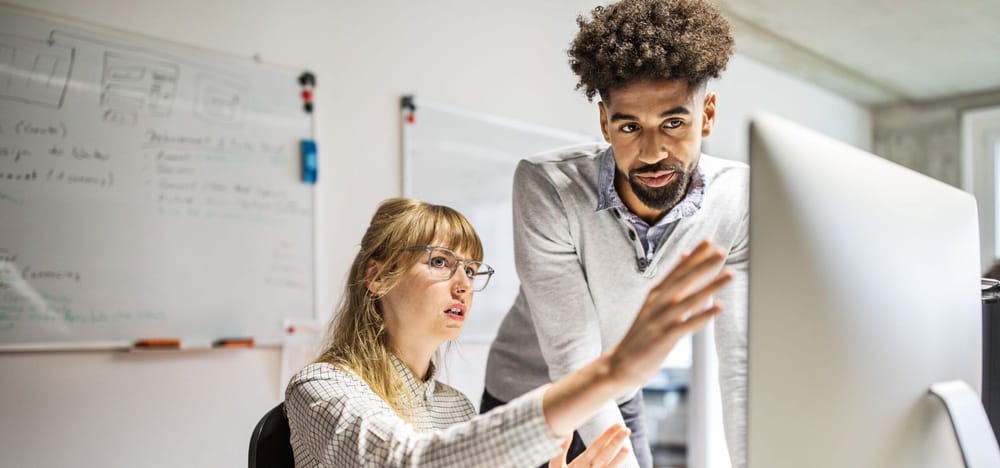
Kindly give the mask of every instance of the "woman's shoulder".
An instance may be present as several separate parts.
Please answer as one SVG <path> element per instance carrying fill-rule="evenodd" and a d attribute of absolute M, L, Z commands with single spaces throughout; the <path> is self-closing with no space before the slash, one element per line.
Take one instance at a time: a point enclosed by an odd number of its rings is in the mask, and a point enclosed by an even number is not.
<path fill-rule="evenodd" d="M 315 363 L 307 366 L 298 372 L 290 381 L 285 393 L 286 410 L 290 420 L 295 419 L 301 421 L 311 418 L 316 418 L 334 426 L 341 424 L 350 424 L 358 419 L 387 418 L 393 421 L 398 418 L 386 402 L 375 393 L 368 384 L 348 369 L 329 363 Z"/>
<path fill-rule="evenodd" d="M 319 380 L 340 380 L 344 379 L 357 378 L 352 372 L 346 370 L 340 366 L 326 362 L 314 362 L 304 367 L 295 374 L 290 380 L 290 385 L 300 384 L 305 382 Z"/>
<path fill-rule="evenodd" d="M 310 393 L 321 392 L 323 397 L 327 397 L 341 395 L 348 396 L 371 393 L 370 387 L 359 377 L 349 370 L 337 365 L 325 362 L 320 362 L 307 365 L 293 376 L 289 382 L 286 394 L 295 391 L 306 391 Z"/>

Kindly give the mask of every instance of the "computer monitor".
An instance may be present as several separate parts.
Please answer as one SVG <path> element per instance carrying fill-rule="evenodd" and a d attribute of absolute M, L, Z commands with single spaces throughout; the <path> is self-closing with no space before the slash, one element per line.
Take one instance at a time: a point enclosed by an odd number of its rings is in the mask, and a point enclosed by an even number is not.
<path fill-rule="evenodd" d="M 748 345 L 748 459 L 750 468 L 852 467 L 861 468 L 965 466 L 952 423 L 942 401 L 927 393 L 934 382 L 963 380 L 978 392 L 981 384 L 980 284 L 977 211 L 974 197 L 951 186 L 771 115 L 758 115 L 750 126 L 750 274 Z M 987 453 L 986 460 L 1000 460 L 999 455 Z M 991 449 L 997 444 L 990 431 Z M 986 418 L 976 398 L 980 417 Z"/>

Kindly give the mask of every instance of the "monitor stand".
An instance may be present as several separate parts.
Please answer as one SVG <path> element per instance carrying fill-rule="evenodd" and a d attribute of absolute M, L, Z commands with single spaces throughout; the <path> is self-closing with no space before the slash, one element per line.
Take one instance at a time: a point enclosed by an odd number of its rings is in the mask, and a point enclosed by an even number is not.
<path fill-rule="evenodd" d="M 930 393 L 940 398 L 943 402 L 949 414 L 963 457 L 966 468 L 985 468 L 1000 467 L 1000 448 L 994 435 L 983 406 L 977 394 L 966 382 L 958 380 L 934 383 L 930 389 Z"/>

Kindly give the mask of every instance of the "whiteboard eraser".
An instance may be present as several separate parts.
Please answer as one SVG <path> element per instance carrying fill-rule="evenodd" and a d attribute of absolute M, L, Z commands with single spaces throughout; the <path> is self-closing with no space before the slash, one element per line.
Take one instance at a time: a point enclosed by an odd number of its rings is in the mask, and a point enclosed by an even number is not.
<path fill-rule="evenodd" d="M 302 172 L 302 181 L 309 184 L 316 184 L 318 173 L 318 160 L 317 149 L 315 141 L 310 139 L 303 139 L 300 146 L 301 150 Z"/>

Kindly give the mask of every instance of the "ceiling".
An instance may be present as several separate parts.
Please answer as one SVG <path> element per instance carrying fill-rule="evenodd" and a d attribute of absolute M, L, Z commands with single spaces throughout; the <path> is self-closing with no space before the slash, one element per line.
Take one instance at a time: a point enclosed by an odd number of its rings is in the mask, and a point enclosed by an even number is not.
<path fill-rule="evenodd" d="M 1000 90 L 1000 0 L 953 0 L 949 2 L 916 0 L 712 0 L 722 9 L 733 25 L 739 53 L 817 84 L 865 105 L 879 105 L 903 102 L 913 102 Z"/>

